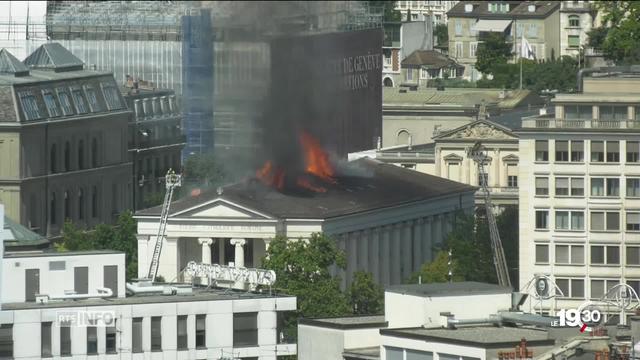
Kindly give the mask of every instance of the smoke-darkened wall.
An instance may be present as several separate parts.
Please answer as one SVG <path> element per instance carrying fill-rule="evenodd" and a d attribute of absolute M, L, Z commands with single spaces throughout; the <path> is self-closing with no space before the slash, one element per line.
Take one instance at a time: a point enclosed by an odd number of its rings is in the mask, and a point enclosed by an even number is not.
<path fill-rule="evenodd" d="M 304 130 L 316 137 L 327 151 L 341 158 L 346 158 L 348 153 L 373 148 L 382 129 L 381 54 L 383 35 L 381 29 L 368 30 L 312 35 L 279 37 L 271 41 L 271 92 L 265 127 L 265 150 L 273 152 L 265 155 L 273 157 L 287 167 L 301 152 L 295 147 L 299 132 Z"/>

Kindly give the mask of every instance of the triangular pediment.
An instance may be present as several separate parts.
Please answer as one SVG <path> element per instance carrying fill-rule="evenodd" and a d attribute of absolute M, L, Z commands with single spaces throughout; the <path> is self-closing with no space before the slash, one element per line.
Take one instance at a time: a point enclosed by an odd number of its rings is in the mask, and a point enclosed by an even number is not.
<path fill-rule="evenodd" d="M 213 200 L 176 213 L 172 217 L 212 218 L 243 219 L 270 219 L 271 217 L 262 213 L 221 198 Z"/>
<path fill-rule="evenodd" d="M 463 159 L 464 158 L 456 154 L 449 154 L 445 156 L 442 158 L 446 161 L 462 161 Z"/>
<path fill-rule="evenodd" d="M 519 161 L 519 157 L 517 155 L 513 154 L 508 154 L 510 155 L 507 155 L 502 158 L 503 162 L 517 162 Z"/>
<path fill-rule="evenodd" d="M 449 131 L 443 132 L 433 138 L 436 140 L 511 140 L 516 140 L 519 138 L 509 129 L 496 123 L 486 120 L 479 120 Z"/>

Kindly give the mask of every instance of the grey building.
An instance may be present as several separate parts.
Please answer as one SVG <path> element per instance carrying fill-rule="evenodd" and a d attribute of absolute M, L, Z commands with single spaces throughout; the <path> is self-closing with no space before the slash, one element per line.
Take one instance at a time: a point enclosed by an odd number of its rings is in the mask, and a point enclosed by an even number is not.
<path fill-rule="evenodd" d="M 178 172 L 181 168 L 181 152 L 187 142 L 182 130 L 182 115 L 174 91 L 167 89 L 156 89 L 153 84 L 142 81 L 134 81 L 130 78 L 126 85 L 122 88 L 125 101 L 132 112 L 129 123 L 128 149 L 133 168 L 133 208 L 138 209 L 154 205 L 161 199 L 165 192 L 164 177 L 170 168 Z"/>
<path fill-rule="evenodd" d="M 79 225 L 88 227 L 113 221 L 119 213 L 131 203 L 131 165 L 127 156 L 127 124 L 130 114 L 111 73 L 85 70 L 83 62 L 57 43 L 49 43 L 41 46 L 21 62 L 4 49 L 0 51 L 0 164 L 0 202 L 4 204 L 9 217 L 42 235 L 53 236 L 58 235 L 65 220 L 69 219 Z"/>

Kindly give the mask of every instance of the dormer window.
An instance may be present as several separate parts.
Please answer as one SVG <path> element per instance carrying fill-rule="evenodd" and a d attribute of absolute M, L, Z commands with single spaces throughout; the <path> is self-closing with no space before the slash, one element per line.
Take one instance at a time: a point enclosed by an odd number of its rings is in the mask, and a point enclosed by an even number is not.
<path fill-rule="evenodd" d="M 536 5 L 532 4 L 530 5 L 528 5 L 528 12 L 534 13 L 536 10 Z"/>
<path fill-rule="evenodd" d="M 473 11 L 473 4 L 465 4 L 465 12 L 467 12 L 468 13 Z"/>
<path fill-rule="evenodd" d="M 31 91 L 23 91 L 18 93 L 19 97 L 25 117 L 25 120 L 33 120 L 41 118 L 36 98 Z"/>
<path fill-rule="evenodd" d="M 102 111 L 102 108 L 98 101 L 96 92 L 94 88 L 90 86 L 85 86 L 84 88 L 92 112 L 98 112 Z"/>

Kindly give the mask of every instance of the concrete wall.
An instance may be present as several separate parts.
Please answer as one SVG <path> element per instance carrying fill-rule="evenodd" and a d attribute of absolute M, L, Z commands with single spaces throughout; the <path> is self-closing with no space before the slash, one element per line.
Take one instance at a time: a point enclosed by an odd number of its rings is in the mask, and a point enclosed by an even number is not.
<path fill-rule="evenodd" d="M 40 293 L 52 296 L 64 295 L 65 290 L 74 290 L 74 267 L 88 267 L 88 288 L 90 293 L 97 293 L 96 289 L 104 287 L 104 265 L 118 265 L 118 285 L 117 294 L 119 298 L 125 296 L 125 253 L 119 253 L 115 254 L 79 254 L 59 256 L 8 257 L 3 258 L 2 284 L 3 286 L 1 296 L 4 303 L 25 301 L 25 273 L 27 269 L 40 269 Z M 65 270 L 49 270 L 50 263 L 59 261 L 65 262 Z"/>
<path fill-rule="evenodd" d="M 469 346 L 457 345 L 420 340 L 395 337 L 391 336 L 382 336 L 382 342 L 380 359 L 386 359 L 386 351 L 387 347 L 401 348 L 433 353 L 433 360 L 440 360 L 439 354 L 456 355 L 467 360 L 489 360 L 486 355 L 486 350 L 481 348 L 473 347 Z"/>
<path fill-rule="evenodd" d="M 342 354 L 345 350 L 358 348 L 380 346 L 380 337 L 379 328 L 349 329 L 335 329 L 303 324 L 305 325 L 298 325 L 298 359 L 303 360 L 343 360 Z"/>
<path fill-rule="evenodd" d="M 436 327 L 443 326 L 440 312 L 450 312 L 458 319 L 466 319 L 482 317 L 478 314 L 493 314 L 501 310 L 508 310 L 511 305 L 511 293 L 480 295 L 458 296 L 444 296 L 428 297 L 385 291 L 385 317 L 389 324 L 389 328 L 416 327 Z"/>
<path fill-rule="evenodd" d="M 428 18 L 424 21 L 411 22 L 403 23 L 401 28 L 402 34 L 402 52 L 404 57 L 401 61 L 416 50 L 433 50 L 433 24 Z"/>

